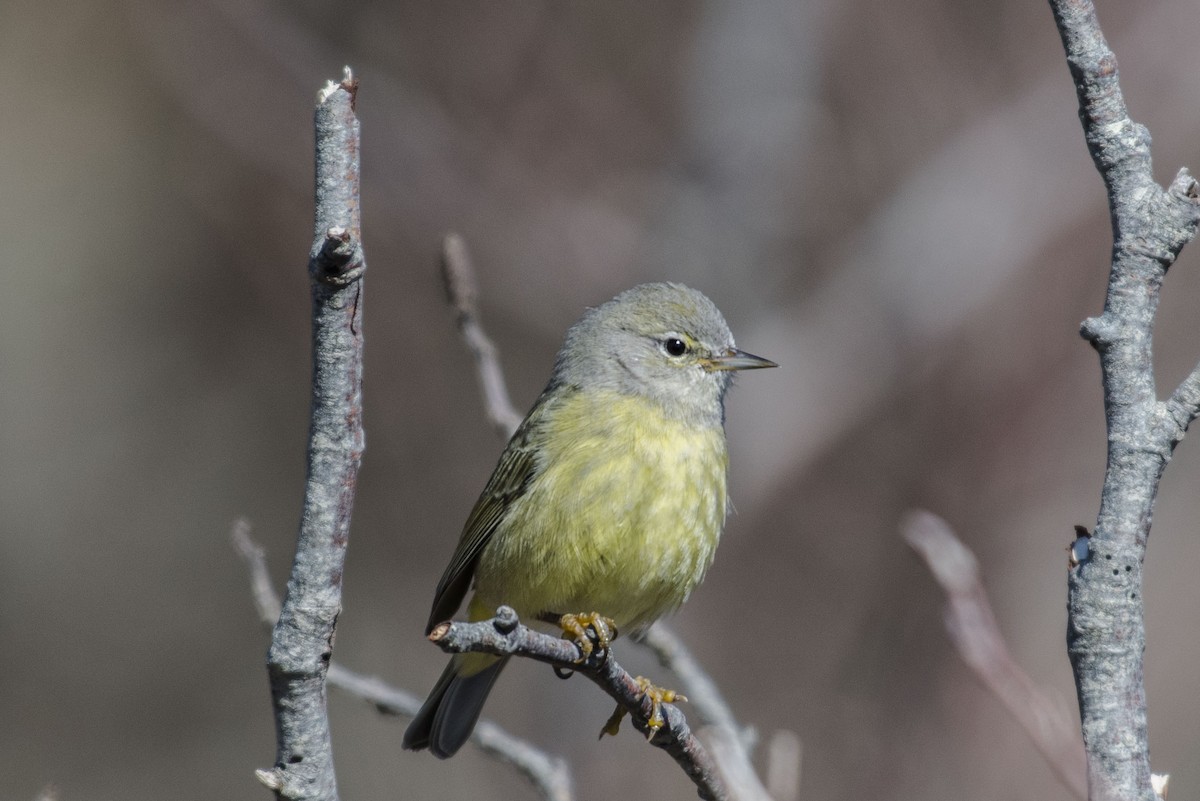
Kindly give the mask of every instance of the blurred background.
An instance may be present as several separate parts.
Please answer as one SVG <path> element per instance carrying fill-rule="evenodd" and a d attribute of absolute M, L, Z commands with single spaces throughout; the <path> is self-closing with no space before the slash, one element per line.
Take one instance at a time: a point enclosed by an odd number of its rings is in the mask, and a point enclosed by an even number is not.
<path fill-rule="evenodd" d="M 361 80 L 366 281 L 366 449 L 349 553 L 336 658 L 424 695 L 445 658 L 421 637 L 434 585 L 501 447 L 483 415 L 475 376 L 441 295 L 435 256 L 447 230 L 464 235 L 478 270 L 485 323 L 500 347 L 515 404 L 524 410 L 542 388 L 564 329 L 585 309 L 642 280 L 676 279 L 706 291 L 723 310 L 741 345 L 784 366 L 744 377 L 728 402 L 734 514 L 708 580 L 673 622 L 725 690 L 745 725 L 794 732 L 804 743 L 802 799 L 1068 798 L 1023 733 L 957 658 L 943 633 L 940 591 L 896 534 L 903 511 L 920 506 L 943 514 L 978 555 L 1000 624 L 1018 661 L 1074 717 L 1074 692 L 1064 648 L 1066 548 L 1075 523 L 1093 523 L 1105 459 L 1098 362 L 1076 328 L 1102 305 L 1110 240 L 1103 188 L 1086 152 L 1059 40 L 1045 3 L 869 2 L 297 2 L 92 3 L 10 0 L 0 8 L 0 202 L 5 286 L 0 296 L 0 720 L 0 797 L 27 800 L 53 782 L 61 799 L 267 798 L 251 773 L 275 758 L 262 630 L 228 532 L 235 517 L 247 516 L 281 587 L 289 568 L 301 500 L 309 391 L 308 251 L 311 239 L 312 107 L 316 90 L 349 63 Z M 1147 564 L 1148 682 L 1153 766 L 1173 775 L 1171 801 L 1200 798 L 1200 585 L 1193 576 L 1200 553 L 1200 443 L 1185 441 L 1163 482 Z M 681 771 L 632 732 L 596 743 L 611 703 L 589 684 L 522 663 L 507 671 L 485 714 L 573 763 L 579 798 L 695 798 Z M 1200 8 L 1191 0 L 1099 3 L 1133 116 L 1153 131 L 1158 180 L 1200 163 Z M 468 748 L 451 763 L 399 750 L 403 724 L 335 691 L 330 704 L 343 798 L 532 798 L 520 778 Z M 1192 245 L 1168 277 L 1157 334 L 1157 367 L 1164 394 L 1200 359 L 1200 249 Z M 619 652 L 632 671 L 654 673 L 648 656 L 627 644 Z"/>

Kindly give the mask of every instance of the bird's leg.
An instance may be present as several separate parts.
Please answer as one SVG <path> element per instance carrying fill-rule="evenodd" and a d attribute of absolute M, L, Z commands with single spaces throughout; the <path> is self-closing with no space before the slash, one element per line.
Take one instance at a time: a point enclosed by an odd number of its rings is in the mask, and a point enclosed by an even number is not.
<path fill-rule="evenodd" d="M 586 661 L 597 647 L 606 653 L 612 641 L 617 638 L 618 632 L 615 621 L 596 612 L 576 614 L 569 613 L 556 616 L 552 614 L 540 616 L 542 620 L 557 624 L 562 630 L 563 638 L 573 641 L 582 651 L 582 661 Z"/>
<path fill-rule="evenodd" d="M 639 676 L 634 679 L 641 689 L 641 695 L 650 699 L 652 706 L 652 711 L 647 721 L 648 730 L 647 739 L 651 739 L 666 723 L 661 708 L 662 703 L 674 703 L 688 700 L 684 695 L 673 690 L 654 685 L 649 679 Z M 614 736 L 618 733 L 620 724 L 627 712 L 626 708 L 622 705 L 618 704 L 614 712 L 602 729 L 600 733 L 601 738 L 606 734 Z"/>

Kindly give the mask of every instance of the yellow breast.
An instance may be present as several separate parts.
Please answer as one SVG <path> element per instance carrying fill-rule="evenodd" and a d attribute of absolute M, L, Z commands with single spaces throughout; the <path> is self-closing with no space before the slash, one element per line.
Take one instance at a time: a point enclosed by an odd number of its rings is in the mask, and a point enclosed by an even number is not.
<path fill-rule="evenodd" d="M 549 411 L 539 444 L 539 474 L 512 507 L 481 556 L 476 575 L 476 607 L 489 612 L 503 602 L 527 619 L 543 613 L 598 612 L 613 619 L 622 631 L 637 631 L 680 605 L 700 582 L 711 563 L 726 514 L 726 446 L 722 428 L 692 426 L 665 416 L 654 402 L 613 392 L 576 392 Z"/>

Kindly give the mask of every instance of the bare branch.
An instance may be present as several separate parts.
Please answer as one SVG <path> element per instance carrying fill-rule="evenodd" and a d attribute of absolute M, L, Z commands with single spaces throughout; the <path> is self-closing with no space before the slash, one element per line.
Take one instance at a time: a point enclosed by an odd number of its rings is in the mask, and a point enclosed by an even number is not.
<path fill-rule="evenodd" d="M 1142 599 L 1142 567 L 1159 479 L 1194 412 L 1194 381 L 1189 379 L 1168 405 L 1157 402 L 1151 351 L 1153 321 L 1164 276 L 1183 246 L 1194 237 L 1200 214 L 1196 182 L 1183 170 L 1166 191 L 1152 180 L 1149 131 L 1129 118 L 1118 80 L 1117 63 L 1103 36 L 1091 0 L 1050 0 L 1078 97 L 1080 116 L 1089 150 L 1107 188 L 1114 240 L 1108 290 L 1103 314 L 1083 322 L 1081 333 L 1099 352 L 1103 377 L 1108 443 L 1107 466 L 1099 513 L 1088 556 L 1070 569 L 1068 581 L 1068 648 L 1076 681 L 1088 767 L 1089 793 L 1093 799 L 1154 799 L 1148 751 L 1143 662 L 1145 639 Z"/>
<path fill-rule="evenodd" d="M 661 665 L 677 675 L 686 692 L 689 704 L 704 727 L 701 733 L 710 744 L 714 759 L 734 796 L 740 799 L 770 799 L 770 795 L 757 776 L 750 759 L 754 737 L 753 732 L 741 728 L 715 682 L 702 668 L 681 639 L 666 625 L 660 622 L 650 628 L 640 642 L 654 653 Z"/>
<path fill-rule="evenodd" d="M 359 124 L 353 110 L 357 84 L 347 67 L 341 83 L 330 82 L 319 94 L 315 115 L 316 141 L 316 192 L 315 235 L 309 261 L 313 306 L 313 361 L 312 400 L 306 487 L 296 553 L 285 602 L 275 625 L 268 660 L 277 732 L 276 766 L 256 774 L 279 798 L 334 801 L 338 798 L 327 714 L 325 680 L 333 645 L 333 635 L 341 605 L 341 581 L 363 439 L 361 399 L 363 259 L 359 210 Z"/>
<path fill-rule="evenodd" d="M 442 274 L 449 302 L 456 312 L 457 323 L 465 344 L 475 359 L 480 386 L 484 397 L 486 414 L 493 428 L 505 439 L 510 438 L 522 421 L 522 417 L 513 406 L 509 396 L 495 345 L 484 331 L 478 319 L 477 284 L 465 243 L 457 234 L 451 233 L 444 238 L 441 262 Z"/>
<path fill-rule="evenodd" d="M 900 527 L 904 539 L 925 562 L 934 578 L 947 596 L 945 622 L 948 634 L 963 660 L 983 683 L 1004 705 L 1026 732 L 1065 787 L 1080 799 L 1087 799 L 1086 759 L 1073 721 L 1063 714 L 1063 710 L 1044 694 L 1012 657 L 1000 632 L 980 577 L 977 561 L 968 548 L 959 541 L 944 520 L 928 512 L 913 512 L 908 515 Z"/>
<path fill-rule="evenodd" d="M 273 627 L 280 616 L 281 603 L 271 583 L 264 549 L 250 537 L 251 527 L 249 521 L 244 518 L 239 518 L 233 523 L 230 536 L 235 548 L 246 564 L 250 574 L 252 592 L 260 619 L 269 627 Z"/>
<path fill-rule="evenodd" d="M 583 675 L 595 683 L 628 712 L 635 727 L 650 738 L 652 744 L 668 752 L 695 784 L 701 798 L 717 801 L 730 798 L 709 754 L 690 730 L 682 713 L 673 704 L 663 703 L 661 709 L 666 724 L 655 733 L 648 725 L 654 706 L 633 676 L 619 666 L 611 652 L 598 649 L 585 660 L 579 647 L 570 641 L 530 629 L 520 623 L 512 608 L 501 606 L 493 619 L 473 623 L 461 622 L 444 622 L 435 627 L 428 638 L 448 653 L 482 652 L 503 656 L 523 656 Z"/>
<path fill-rule="evenodd" d="M 565 760 L 544 753 L 531 744 L 509 733 L 489 720 L 478 722 L 471 739 L 482 752 L 512 766 L 526 777 L 544 801 L 573 801 L 572 782 L 569 767 Z M 376 678 L 357 673 L 336 663 L 331 663 L 327 675 L 327 683 L 369 703 L 382 713 L 412 718 L 421 706 L 421 699 Z M 279 615 L 280 601 L 271 584 L 264 551 L 250 536 L 250 525 L 245 519 L 239 519 L 232 525 L 231 536 L 234 546 L 247 565 L 258 616 L 268 628 L 273 626 Z"/>
<path fill-rule="evenodd" d="M 719 726 L 728 730 L 739 740 L 747 741 L 753 737 L 742 731 L 731 710 L 713 679 L 704 671 L 681 639 L 663 623 L 659 622 L 650 628 L 640 642 L 652 651 L 662 666 L 674 673 L 686 689 L 690 706 L 704 726 Z"/>
<path fill-rule="evenodd" d="M 573 801 L 574 795 L 569 767 L 563 758 L 550 756 L 530 743 L 507 732 L 492 722 L 484 720 L 478 723 L 471 737 L 472 741 L 483 753 L 511 766 L 523 775 L 545 801 Z M 379 679 L 356 673 L 337 664 L 332 664 L 328 676 L 329 684 L 362 699 L 383 713 L 412 718 L 421 706 L 422 699 L 391 686 Z"/>
<path fill-rule="evenodd" d="M 1175 390 L 1165 406 L 1165 413 L 1170 429 L 1170 445 L 1172 449 L 1182 439 L 1190 424 L 1200 412 L 1200 365 L 1197 365 Z"/>

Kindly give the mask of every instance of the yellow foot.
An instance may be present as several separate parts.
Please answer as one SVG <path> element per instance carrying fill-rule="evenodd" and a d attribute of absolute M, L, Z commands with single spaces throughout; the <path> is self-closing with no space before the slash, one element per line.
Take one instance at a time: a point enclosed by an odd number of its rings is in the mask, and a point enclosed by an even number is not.
<path fill-rule="evenodd" d="M 614 621 L 595 612 L 583 614 L 563 614 L 557 622 L 563 631 L 563 638 L 571 640 L 579 647 L 583 655 L 582 661 L 586 661 L 597 646 L 602 651 L 607 651 L 611 642 L 619 635 Z"/>
<path fill-rule="evenodd" d="M 641 689 L 641 696 L 650 698 L 652 705 L 652 711 L 647 723 L 649 731 L 646 739 L 651 739 L 665 724 L 665 719 L 662 713 L 661 704 L 666 703 L 674 703 L 687 700 L 686 696 L 675 691 L 653 685 L 649 679 L 639 676 L 635 680 Z M 620 724 L 627 712 L 624 706 L 618 704 L 617 708 L 601 730 L 600 739 L 606 734 L 614 736 L 618 733 Z"/>

